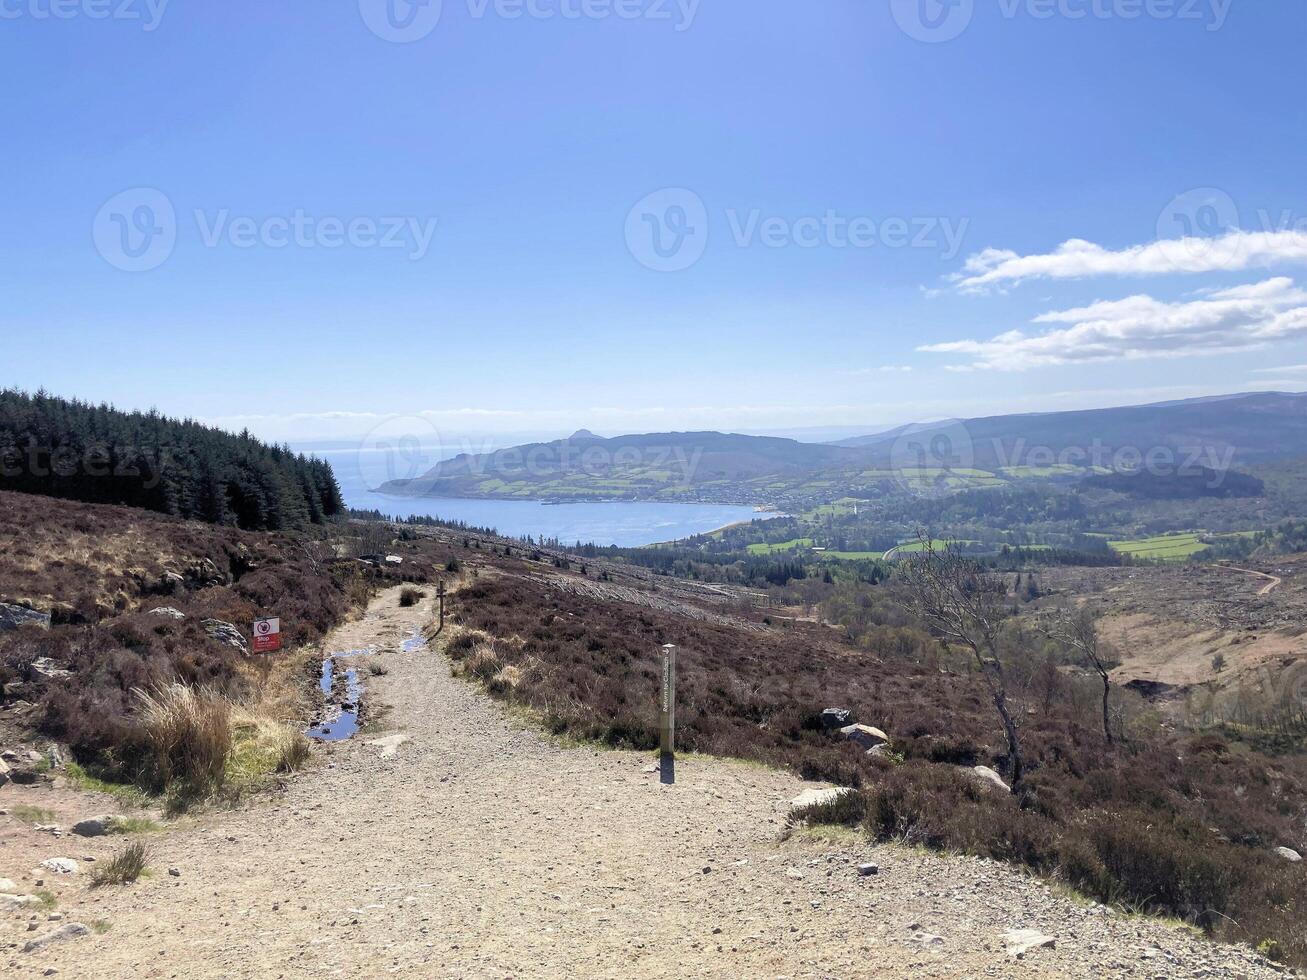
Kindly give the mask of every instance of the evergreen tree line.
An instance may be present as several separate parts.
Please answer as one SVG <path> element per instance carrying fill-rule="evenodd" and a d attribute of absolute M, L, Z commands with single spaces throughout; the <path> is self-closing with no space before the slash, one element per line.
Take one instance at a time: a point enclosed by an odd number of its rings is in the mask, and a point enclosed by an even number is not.
<path fill-rule="evenodd" d="M 95 503 L 123 505 L 252 530 L 293 529 L 342 513 L 344 506 L 333 471 L 327 462 L 259 441 L 246 431 L 236 435 L 189 420 L 167 419 L 154 410 L 144 413 L 119 411 L 106 404 L 97 405 L 11 389 L 0 389 L 0 489 Z"/>

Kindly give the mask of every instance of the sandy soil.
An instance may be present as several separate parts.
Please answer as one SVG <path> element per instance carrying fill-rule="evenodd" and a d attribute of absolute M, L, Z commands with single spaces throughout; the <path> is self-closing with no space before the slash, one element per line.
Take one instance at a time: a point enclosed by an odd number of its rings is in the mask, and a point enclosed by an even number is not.
<path fill-rule="evenodd" d="M 153 874 L 131 886 L 91 890 L 84 873 L 54 882 L 63 923 L 47 921 L 47 911 L 0 911 L 0 955 L 7 976 L 124 977 L 631 977 L 1263 977 L 1280 976 L 1247 951 L 1207 944 L 1179 929 L 1072 900 L 1014 870 L 984 861 L 933 856 L 895 847 L 875 847 L 850 834 L 781 836 L 789 800 L 808 785 L 789 775 L 730 761 L 685 756 L 678 762 L 675 785 L 663 785 L 648 756 L 559 746 L 519 722 L 451 672 L 438 651 L 400 652 L 400 642 L 430 614 L 426 608 L 400 610 L 394 590 L 381 596 L 364 619 L 337 630 L 327 649 L 378 648 L 390 673 L 370 680 L 366 696 L 386 729 L 318 749 L 317 766 L 292 780 L 285 792 L 234 810 L 187 818 L 151 838 Z M 40 835 L 11 814 L 0 818 L 0 875 L 31 891 L 36 864 L 48 856 L 106 856 L 121 842 Z M 56 810 L 62 823 L 118 808 L 83 793 L 9 785 L 0 791 L 0 809 L 30 801 Z M 71 920 L 100 926 L 91 934 L 25 954 L 23 942 Z M 1019 960 L 1007 954 L 1004 932 L 1034 928 L 1056 937 L 1056 947 L 1035 949 Z M 877 862 L 879 874 L 861 876 L 857 864 Z"/>

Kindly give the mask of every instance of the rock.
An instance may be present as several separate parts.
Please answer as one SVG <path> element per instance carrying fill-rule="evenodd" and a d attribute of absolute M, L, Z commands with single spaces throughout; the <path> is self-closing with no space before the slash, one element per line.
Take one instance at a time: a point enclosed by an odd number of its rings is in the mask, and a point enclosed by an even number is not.
<path fill-rule="evenodd" d="M 1298 863 L 1302 861 L 1302 856 L 1296 851 L 1287 847 L 1279 847 L 1275 849 L 1278 855 L 1292 863 Z"/>
<path fill-rule="evenodd" d="M 170 867 L 167 872 L 169 876 L 176 877 L 181 877 L 181 870 L 176 867 Z"/>
<path fill-rule="evenodd" d="M 33 828 L 37 833 L 48 833 L 57 836 L 61 835 L 63 829 L 57 824 L 50 824 L 46 825 L 40 824 L 35 824 Z"/>
<path fill-rule="evenodd" d="M 0 786 L 3 786 L 9 782 L 11 778 L 10 773 L 10 769 L 8 765 L 4 760 L 0 760 Z"/>
<path fill-rule="evenodd" d="M 40 867 L 46 870 L 51 871 L 57 874 L 74 874 L 78 873 L 80 869 L 78 863 L 74 860 L 67 858 L 52 858 L 41 862 Z"/>
<path fill-rule="evenodd" d="M 862 863 L 857 866 L 857 871 L 860 876 L 870 876 L 879 874 L 879 866 L 873 863 Z"/>
<path fill-rule="evenodd" d="M 25 625 L 32 625 L 45 629 L 49 629 L 51 622 L 51 615 L 47 613 L 42 613 L 24 606 L 6 603 L 0 603 L 0 632 L 15 630 Z"/>
<path fill-rule="evenodd" d="M 0 893 L 16 893 L 18 887 L 14 881 L 8 878 L 0 878 Z"/>
<path fill-rule="evenodd" d="M 403 734 L 396 734 L 367 742 L 366 744 L 382 748 L 381 757 L 384 758 L 396 756 L 398 747 L 409 740 L 410 736 Z"/>
<path fill-rule="evenodd" d="M 840 735 L 846 739 L 854 742 L 867 750 L 873 749 L 890 741 L 889 737 L 882 731 L 871 726 L 859 724 L 853 724 L 840 729 Z"/>
<path fill-rule="evenodd" d="M 183 621 L 186 617 L 184 613 L 174 607 L 164 606 L 149 610 L 149 615 L 157 615 Z"/>
<path fill-rule="evenodd" d="M 54 660 L 48 657 L 40 657 L 32 661 L 30 669 L 35 673 L 46 678 L 55 678 L 71 676 L 71 671 L 58 667 Z"/>
<path fill-rule="evenodd" d="M 1020 959 L 1033 950 L 1039 948 L 1053 948 L 1056 944 L 1056 939 L 1033 929 L 1019 929 L 1005 931 L 1004 938 L 1008 955 Z"/>
<path fill-rule="evenodd" d="M 84 837 L 94 837 L 103 836 L 111 832 L 115 823 L 122 818 L 114 815 L 102 815 L 81 820 L 71 828 L 74 834 Z"/>
<path fill-rule="evenodd" d="M 201 622 L 204 629 L 212 639 L 238 650 L 245 656 L 250 656 L 251 652 L 248 641 L 236 626 L 230 623 L 215 619 L 206 619 Z"/>
<path fill-rule="evenodd" d="M 0 893 L 0 909 L 14 909 L 32 906 L 39 905 L 41 900 L 37 896 Z"/>
<path fill-rule="evenodd" d="M 791 801 L 791 806 L 795 808 L 803 808 L 820 804 L 830 803 L 853 791 L 846 787 L 836 787 L 821 789 L 814 788 L 805 790 Z"/>
<path fill-rule="evenodd" d="M 983 766 L 977 766 L 973 768 L 962 767 L 963 769 L 974 777 L 1006 792 L 1011 792 L 1010 786 L 1008 786 L 997 772 L 991 768 Z"/>
<path fill-rule="evenodd" d="M 401 556 L 393 555 L 387 555 L 384 560 L 390 564 L 398 565 L 403 563 L 403 559 Z"/>
<path fill-rule="evenodd" d="M 823 710 L 820 717 L 823 727 L 829 731 L 842 728 L 850 724 L 853 715 L 849 709 L 828 708 Z"/>
<path fill-rule="evenodd" d="M 90 928 L 80 923 L 66 923 L 56 929 L 28 942 L 24 946 L 24 952 L 30 953 L 52 943 L 61 942 L 90 935 Z"/>

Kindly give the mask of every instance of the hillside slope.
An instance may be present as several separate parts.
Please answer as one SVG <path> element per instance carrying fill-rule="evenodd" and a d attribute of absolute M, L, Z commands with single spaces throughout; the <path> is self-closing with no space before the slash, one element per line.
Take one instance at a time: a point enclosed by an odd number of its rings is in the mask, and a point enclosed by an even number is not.
<path fill-rule="evenodd" d="M 1062 898 L 1019 871 L 976 859 L 941 857 L 853 838 L 782 833 L 791 798 L 813 785 L 774 770 L 696 755 L 678 759 L 675 785 L 664 785 L 645 754 L 564 747 L 532 731 L 452 674 L 439 651 L 400 652 L 403 637 L 430 617 L 430 605 L 400 610 L 393 590 L 380 596 L 365 619 L 334 631 L 326 649 L 375 648 L 388 666 L 364 695 L 389 706 L 384 729 L 322 750 L 328 762 L 290 781 L 284 796 L 253 808 L 213 813 L 150 837 L 155 873 L 128 888 L 88 889 L 82 874 L 52 881 L 66 922 L 100 923 L 96 933 L 10 958 L 12 976 L 156 977 L 348 976 L 681 977 L 692 976 L 1113 978 L 1136 977 L 1141 963 L 1168 977 L 1237 976 L 1260 980 L 1281 975 L 1248 950 L 1204 944 L 1182 929 Z M 0 872 L 31 888 L 31 867 L 62 849 L 57 839 L 0 816 Z M 14 803 L 38 802 L 64 824 L 113 802 L 20 786 Z M 1008 932 L 1034 929 L 1055 943 L 1015 957 L 1008 949 Z M 18 944 L 59 924 L 23 933 L 26 913 L 0 912 L 4 938 Z M 115 849 L 110 838 L 78 842 L 75 853 L 103 860 Z M 865 861 L 879 866 L 875 876 L 858 873 Z"/>

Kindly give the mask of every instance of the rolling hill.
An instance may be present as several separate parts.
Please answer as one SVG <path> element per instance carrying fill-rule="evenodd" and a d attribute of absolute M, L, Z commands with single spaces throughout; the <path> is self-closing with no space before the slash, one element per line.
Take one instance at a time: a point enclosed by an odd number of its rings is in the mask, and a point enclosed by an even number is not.
<path fill-rule="evenodd" d="M 710 432 L 658 433 L 605 438 L 583 429 L 566 439 L 518 446 L 485 454 L 464 454 L 440 463 L 418 478 L 386 482 L 380 492 L 399 495 L 567 500 L 596 499 L 711 499 L 715 489 L 739 497 L 736 488 L 762 480 L 798 478 L 822 469 L 839 468 L 856 463 L 863 453 L 846 447 L 800 442 L 791 439 Z"/>

